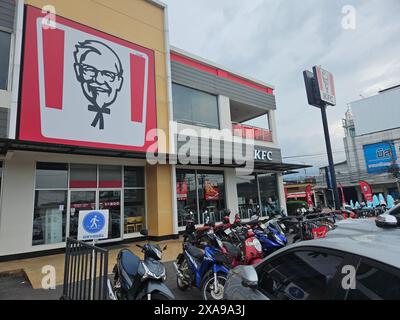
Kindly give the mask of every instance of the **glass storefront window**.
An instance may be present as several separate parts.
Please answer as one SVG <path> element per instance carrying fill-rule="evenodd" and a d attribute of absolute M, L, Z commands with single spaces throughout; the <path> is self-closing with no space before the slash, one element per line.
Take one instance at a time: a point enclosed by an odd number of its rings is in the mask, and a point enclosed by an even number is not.
<path fill-rule="evenodd" d="M 177 184 L 177 198 L 178 220 L 178 226 L 182 227 L 186 225 L 187 214 L 191 211 L 195 214 L 196 225 L 199 223 L 197 208 L 197 198 L 196 179 L 196 175 L 194 170 L 176 170 Z"/>
<path fill-rule="evenodd" d="M 36 172 L 36 189 L 66 189 L 68 182 L 68 167 L 66 164 L 48 163 L 37 163 Z"/>
<path fill-rule="evenodd" d="M 239 209 L 239 213 L 242 219 L 250 219 L 253 214 L 257 213 L 258 208 L 259 204 L 259 197 L 258 190 L 257 179 L 255 175 L 249 176 L 237 176 L 236 178 L 238 198 Z"/>
<path fill-rule="evenodd" d="M 130 234 L 138 232 L 145 227 L 146 212 L 145 197 L 145 172 L 144 167 L 128 167 L 108 165 L 65 164 L 53 163 L 38 163 L 36 169 L 36 186 L 33 228 L 33 245 L 40 245 L 65 242 L 66 237 L 77 238 L 79 212 L 83 210 L 109 210 L 109 239 L 121 239 L 121 233 Z M 68 185 L 68 175 L 70 180 Z"/>
<path fill-rule="evenodd" d="M 260 189 L 262 216 L 270 215 L 274 213 L 279 213 L 280 209 L 279 199 L 277 187 L 277 178 L 276 174 L 259 174 L 258 178 Z"/>
<path fill-rule="evenodd" d="M 191 88 L 177 84 L 172 85 L 173 96 L 174 116 L 174 120 L 180 122 L 195 125 L 219 129 L 218 99 L 216 95 L 211 94 Z"/>
<path fill-rule="evenodd" d="M 145 189 L 133 189 L 129 190 L 124 190 L 124 233 L 127 234 L 140 232 L 146 226 L 145 221 Z"/>
<path fill-rule="evenodd" d="M 100 167 L 99 165 L 99 188 L 122 188 L 122 167 L 120 166 L 105 166 L 101 165 Z"/>
<path fill-rule="evenodd" d="M 144 188 L 145 184 L 144 172 L 144 168 L 142 167 L 124 167 L 124 187 L 127 188 Z"/>
<path fill-rule="evenodd" d="M 39 245 L 61 243 L 65 241 L 66 227 L 67 194 L 67 191 L 47 191 L 41 190 L 35 192 L 35 202 L 33 226 L 33 237 L 32 242 L 34 246 Z"/>
<path fill-rule="evenodd" d="M 200 219 L 200 223 L 202 224 L 206 222 L 207 214 L 212 222 L 221 222 L 223 218 L 225 207 L 226 209 L 225 196 L 224 173 L 211 171 L 207 172 L 203 171 L 197 171 L 198 181 L 198 193 L 199 197 Z"/>
<path fill-rule="evenodd" d="M 71 164 L 70 169 L 70 188 L 76 189 L 97 188 L 97 165 L 75 164 Z"/>

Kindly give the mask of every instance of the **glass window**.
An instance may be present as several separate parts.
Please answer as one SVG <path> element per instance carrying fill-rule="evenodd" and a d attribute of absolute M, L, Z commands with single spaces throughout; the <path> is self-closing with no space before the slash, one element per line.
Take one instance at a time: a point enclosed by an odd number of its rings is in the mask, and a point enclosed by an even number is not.
<path fill-rule="evenodd" d="M 125 167 L 124 170 L 124 184 L 125 188 L 144 188 L 145 186 L 144 168 L 142 167 Z"/>
<path fill-rule="evenodd" d="M 277 178 L 276 174 L 259 174 L 258 178 L 260 190 L 261 204 L 262 212 L 262 216 L 269 216 L 275 213 L 280 213 L 280 208 L 279 199 L 277 187 Z"/>
<path fill-rule="evenodd" d="M 180 122 L 213 128 L 219 128 L 218 101 L 217 96 L 194 89 L 176 84 L 172 84 L 173 94 L 174 120 Z"/>
<path fill-rule="evenodd" d="M 400 279 L 399 272 L 385 266 L 379 267 L 371 265 L 367 262 L 362 262 L 357 270 L 356 281 L 356 290 L 348 290 L 347 300 L 400 300 Z"/>
<path fill-rule="evenodd" d="M 37 163 L 36 170 L 36 189 L 66 189 L 68 186 L 68 164 L 48 163 Z"/>
<path fill-rule="evenodd" d="M 1 51 L 0 60 L 0 90 L 7 90 L 8 84 L 9 68 L 10 52 L 11 34 L 6 32 L 0 31 L 0 53 Z"/>
<path fill-rule="evenodd" d="M 35 192 L 35 202 L 33 226 L 33 245 L 39 245 L 61 243 L 65 241 L 66 225 L 67 195 L 67 191 L 45 191 L 41 190 Z"/>
<path fill-rule="evenodd" d="M 122 167 L 120 166 L 101 166 L 103 165 L 99 166 L 99 188 L 122 188 Z"/>
<path fill-rule="evenodd" d="M 186 224 L 187 214 L 191 211 L 195 214 L 196 224 L 199 224 L 199 221 L 197 209 L 197 198 L 196 179 L 196 175 L 194 170 L 176 170 L 177 184 L 177 199 L 178 221 L 178 226 L 185 226 Z"/>
<path fill-rule="evenodd" d="M 124 190 L 124 233 L 126 234 L 140 232 L 146 226 L 145 221 L 145 189 L 133 189 L 129 190 Z"/>
<path fill-rule="evenodd" d="M 225 198 L 224 172 L 216 172 L 212 171 L 208 172 L 202 171 L 197 171 L 198 181 L 198 193 L 199 197 L 200 219 L 200 223 L 203 224 L 207 222 L 206 219 L 209 218 L 211 222 L 221 222 L 224 216 L 224 212 L 222 212 L 226 209 Z M 205 213 L 207 210 L 207 214 Z"/>
<path fill-rule="evenodd" d="M 255 175 L 250 176 L 237 176 L 236 179 L 238 198 L 239 207 L 239 211 L 241 218 L 245 219 L 249 219 L 255 212 L 256 214 L 259 204 L 259 199 L 258 192 L 257 179 Z"/>
<path fill-rule="evenodd" d="M 273 299 L 282 300 L 312 300 L 329 299 L 327 293 L 333 284 L 333 280 L 343 261 L 343 257 L 317 251 L 301 251 L 285 254 L 271 261 L 265 262 L 257 268 L 259 279 L 259 287 L 262 292 Z"/>
<path fill-rule="evenodd" d="M 97 165 L 75 164 L 71 164 L 70 169 L 70 188 L 82 188 L 80 189 L 89 188 L 97 188 Z"/>

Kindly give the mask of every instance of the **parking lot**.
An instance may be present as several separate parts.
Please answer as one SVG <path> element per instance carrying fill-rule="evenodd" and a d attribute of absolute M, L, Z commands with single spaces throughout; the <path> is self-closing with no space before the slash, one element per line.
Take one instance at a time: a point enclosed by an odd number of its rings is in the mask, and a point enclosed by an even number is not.
<path fill-rule="evenodd" d="M 63 290 L 62 285 L 57 286 L 55 290 L 34 289 L 30 283 L 23 274 L 16 274 L 0 275 L 0 300 L 58 300 L 62 295 Z M 170 262 L 165 264 L 167 271 L 167 278 L 166 283 L 173 293 L 177 300 L 201 300 L 200 292 L 196 289 L 188 289 L 187 291 L 183 292 L 178 289 L 176 285 L 176 278 L 172 263 Z"/>

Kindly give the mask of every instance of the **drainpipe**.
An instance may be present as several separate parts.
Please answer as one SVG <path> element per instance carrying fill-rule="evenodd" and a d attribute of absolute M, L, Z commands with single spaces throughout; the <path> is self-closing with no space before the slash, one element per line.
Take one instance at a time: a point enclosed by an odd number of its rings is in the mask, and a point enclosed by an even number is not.
<path fill-rule="evenodd" d="M 170 54 L 169 31 L 168 10 L 168 6 L 164 4 L 164 23 L 165 53 L 166 57 L 167 89 L 168 108 L 169 118 L 169 152 L 170 156 L 176 154 L 175 145 L 175 132 L 171 129 L 175 127 L 170 124 L 173 120 L 173 111 L 172 88 L 171 61 Z M 177 204 L 176 181 L 176 165 L 171 163 L 170 167 L 171 171 L 172 189 L 172 204 L 173 226 L 173 234 L 178 236 L 178 219 Z"/>

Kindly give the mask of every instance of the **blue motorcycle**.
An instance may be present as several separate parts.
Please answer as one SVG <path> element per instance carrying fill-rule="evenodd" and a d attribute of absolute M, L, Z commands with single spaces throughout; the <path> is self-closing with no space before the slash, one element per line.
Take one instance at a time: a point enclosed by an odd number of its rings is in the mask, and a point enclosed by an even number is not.
<path fill-rule="evenodd" d="M 217 236 L 211 231 L 207 232 L 208 242 L 202 250 L 188 242 L 183 243 L 183 253 L 179 254 L 174 265 L 177 275 L 177 285 L 180 290 L 184 291 L 191 287 L 195 287 L 200 289 L 204 300 L 222 300 L 224 295 L 224 287 L 227 280 L 227 275 L 229 271 L 227 267 L 226 255 L 223 251 L 223 244 Z"/>
<path fill-rule="evenodd" d="M 271 220 L 266 223 L 258 225 L 260 227 L 253 230 L 256 236 L 259 240 L 262 246 L 264 255 L 266 256 L 279 249 L 287 245 L 288 241 L 282 230 L 277 222 Z"/>

